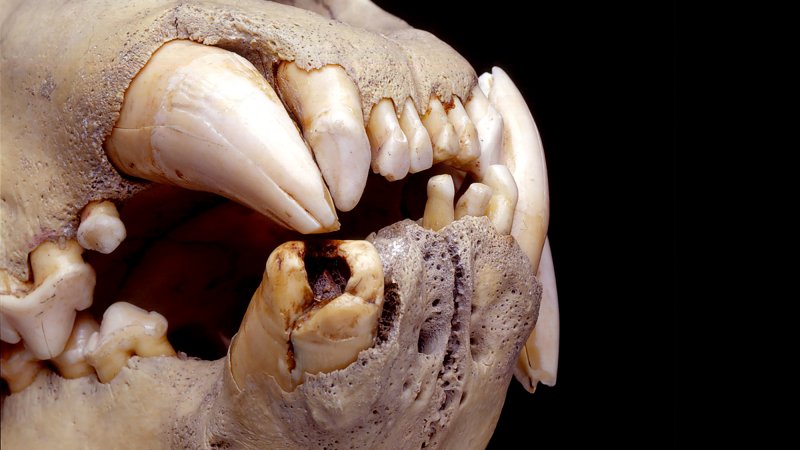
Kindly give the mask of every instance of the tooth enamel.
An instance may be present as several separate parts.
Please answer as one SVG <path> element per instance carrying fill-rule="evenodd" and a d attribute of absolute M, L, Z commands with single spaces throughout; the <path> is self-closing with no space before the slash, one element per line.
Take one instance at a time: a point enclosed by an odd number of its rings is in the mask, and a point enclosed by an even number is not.
<path fill-rule="evenodd" d="M 459 150 L 457 154 L 450 163 L 461 168 L 466 167 L 478 159 L 481 154 L 480 142 L 476 128 L 463 106 L 461 102 L 457 97 L 453 97 L 453 106 L 447 113 L 449 122 L 452 124 L 458 138 L 459 146 Z"/>
<path fill-rule="evenodd" d="M 126 230 L 124 225 L 113 202 L 107 201 L 102 201 L 98 202 L 90 202 L 84 209 L 81 216 L 81 222 L 77 231 L 77 239 L 83 248 L 96 251 L 105 254 L 113 252 L 126 237 Z"/>
<path fill-rule="evenodd" d="M 178 39 L 165 44 L 153 55 L 128 88 L 118 122 L 106 143 L 106 152 L 118 169 L 130 175 L 195 190 L 214 192 L 242 203 L 287 227 L 307 234 L 336 230 L 339 226 L 332 200 L 310 152 L 275 92 L 252 64 L 234 53 Z"/>
<path fill-rule="evenodd" d="M 419 116 L 413 102 L 410 98 L 405 101 L 404 107 L 399 120 L 400 126 L 408 141 L 410 153 L 410 160 L 409 173 L 415 173 L 429 169 L 433 164 L 433 150 L 430 137 Z"/>
<path fill-rule="evenodd" d="M 10 392 L 13 393 L 20 392 L 30 385 L 41 371 L 46 370 L 43 362 L 38 359 L 21 343 L 11 345 L 4 343 L 0 345 L 0 377 L 7 382 Z"/>
<path fill-rule="evenodd" d="M 467 189 L 465 193 L 460 197 L 456 205 L 454 216 L 456 220 L 468 215 L 478 217 L 486 215 L 486 211 L 492 196 L 492 189 L 487 185 L 480 183 L 472 183 Z"/>
<path fill-rule="evenodd" d="M 451 175 L 444 174 L 431 177 L 428 182 L 427 187 L 427 199 L 422 224 L 423 227 L 437 231 L 454 221 L 454 209 L 453 205 L 455 190 Z"/>
<path fill-rule="evenodd" d="M 457 155 L 459 151 L 459 146 L 458 135 L 449 120 L 442 103 L 436 97 L 431 97 L 427 113 L 422 117 L 422 121 L 431 138 L 433 150 L 433 163 L 448 161 Z"/>
<path fill-rule="evenodd" d="M 372 107 L 367 127 L 367 133 L 372 151 L 372 171 L 378 173 L 390 181 L 394 181 L 402 179 L 408 174 L 410 165 L 410 153 L 408 141 L 398 121 L 393 103 L 390 99 L 383 99 Z"/>
<path fill-rule="evenodd" d="M 497 164 L 489 167 L 482 182 L 492 189 L 492 195 L 488 205 L 486 215 L 489 217 L 498 233 L 503 234 L 510 234 L 515 214 L 515 208 L 518 202 L 518 190 L 514 179 L 510 171 L 506 166 Z"/>
<path fill-rule="evenodd" d="M 337 208 L 342 211 L 351 211 L 359 201 L 364 190 L 369 172 L 371 157 L 370 145 L 365 130 L 360 96 L 355 85 L 340 66 L 328 65 L 316 70 L 305 71 L 292 62 L 286 62 L 280 65 L 276 78 L 277 87 L 287 107 L 300 122 L 304 137 L 311 147 L 318 165 Z"/>
<path fill-rule="evenodd" d="M 167 320 L 161 315 L 156 312 L 149 312 L 129 303 L 123 302 L 116 302 L 108 307 L 103 316 L 99 331 L 92 333 L 85 347 L 85 358 L 95 370 L 100 381 L 106 383 L 112 380 L 127 363 L 131 356 L 136 355 L 143 357 L 164 356 L 175 356 L 175 351 L 166 339 L 167 325 Z"/>
<path fill-rule="evenodd" d="M 469 166 L 470 170 L 480 181 L 485 175 L 486 169 L 491 165 L 500 163 L 502 145 L 503 125 L 503 118 L 493 107 L 478 85 L 472 91 L 470 99 L 465 105 L 466 112 L 476 128 L 480 144 L 480 156 L 474 163 Z"/>
<path fill-rule="evenodd" d="M 78 313 L 74 322 L 72 333 L 69 338 L 63 352 L 52 360 L 58 371 L 62 377 L 72 379 L 94 374 L 95 370 L 86 359 L 86 351 L 89 340 L 92 334 L 99 331 L 100 327 L 90 314 L 85 312 Z"/>
<path fill-rule="evenodd" d="M 37 247 L 29 256 L 35 284 L 32 290 L 22 297 L 6 294 L 0 295 L 0 322 L 4 322 L 2 326 L 4 342 L 16 342 L 21 338 L 33 355 L 40 359 L 50 359 L 61 353 L 70 335 L 76 312 L 88 308 L 92 303 L 95 280 L 95 274 L 91 266 L 83 261 L 81 256 L 83 249 L 76 241 L 68 240 L 61 249 L 58 244 L 46 242 Z"/>

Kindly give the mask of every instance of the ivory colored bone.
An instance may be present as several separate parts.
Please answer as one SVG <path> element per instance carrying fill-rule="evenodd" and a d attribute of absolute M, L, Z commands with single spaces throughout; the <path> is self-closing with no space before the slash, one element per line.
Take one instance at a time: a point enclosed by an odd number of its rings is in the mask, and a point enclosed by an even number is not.
<path fill-rule="evenodd" d="M 13 393 L 20 392 L 29 386 L 36 378 L 41 371 L 46 370 L 44 363 L 36 357 L 21 343 L 13 344 L 0 343 L 0 377 L 8 383 L 9 390 Z"/>
<path fill-rule="evenodd" d="M 487 208 L 492 197 L 492 189 L 487 185 L 480 183 L 472 183 L 458 201 L 455 208 L 455 219 L 459 219 L 467 215 L 477 217 L 486 215 Z"/>
<path fill-rule="evenodd" d="M 403 132 L 407 138 L 410 152 L 410 160 L 409 173 L 415 173 L 429 169 L 433 164 L 433 150 L 430 137 L 421 120 L 412 99 L 408 98 L 405 103 L 399 122 Z"/>
<path fill-rule="evenodd" d="M 97 251 L 104 254 L 112 253 L 126 237 L 126 231 L 125 226 L 120 219 L 116 207 L 113 202 L 107 201 L 102 201 L 98 202 L 90 202 L 84 209 L 81 216 L 81 222 L 77 232 L 77 240 L 84 249 Z"/>
<path fill-rule="evenodd" d="M 459 150 L 457 154 L 450 163 L 461 168 L 467 167 L 481 156 L 481 148 L 478 134 L 475 126 L 458 98 L 454 96 L 453 103 L 453 107 L 447 112 L 448 120 L 452 124 L 458 139 L 459 146 Z"/>
<path fill-rule="evenodd" d="M 422 121 L 430 136 L 433 149 L 433 164 L 450 160 L 458 154 L 459 150 L 459 146 L 458 135 L 449 120 L 441 101 L 435 97 L 431 97 L 428 106 L 428 110 L 422 118 Z"/>
<path fill-rule="evenodd" d="M 480 143 L 480 157 L 468 167 L 472 173 L 476 175 L 479 180 L 483 179 L 485 173 L 489 166 L 500 163 L 503 138 L 503 118 L 493 107 L 478 85 L 472 89 L 470 98 L 465 105 L 465 109 L 469 117 L 475 126 Z"/>
<path fill-rule="evenodd" d="M 402 179 L 408 174 L 410 165 L 410 153 L 408 140 L 401 127 L 396 115 L 394 105 L 390 99 L 383 99 L 372 108 L 368 122 L 367 131 L 372 151 L 372 166 L 373 172 L 378 173 L 390 181 L 396 181 Z"/>
<path fill-rule="evenodd" d="M 427 199 L 422 222 L 422 226 L 437 232 L 442 228 L 453 222 L 455 213 L 453 204 L 455 192 L 452 176 L 445 174 L 431 177 L 428 182 L 427 187 Z"/>
<path fill-rule="evenodd" d="M 92 334 L 99 331 L 100 326 L 88 312 L 79 312 L 75 319 L 72 332 L 63 352 L 51 360 L 57 369 L 59 374 L 65 378 L 73 379 L 93 374 L 95 371 L 86 359 L 87 346 Z"/>
<path fill-rule="evenodd" d="M 501 234 L 510 234 L 512 227 L 512 223 L 515 217 L 515 208 L 518 202 L 518 192 L 515 180 L 506 166 L 497 164 L 490 166 L 486 172 L 483 182 L 492 189 L 492 194 L 487 207 L 487 215 L 490 219 L 498 232 Z"/>

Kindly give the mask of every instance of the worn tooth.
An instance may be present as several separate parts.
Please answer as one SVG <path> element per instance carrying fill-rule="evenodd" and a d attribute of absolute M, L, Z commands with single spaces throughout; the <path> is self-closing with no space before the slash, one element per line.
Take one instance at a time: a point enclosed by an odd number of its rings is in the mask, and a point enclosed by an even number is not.
<path fill-rule="evenodd" d="M 410 165 L 410 153 L 408 141 L 398 121 L 392 99 L 383 99 L 373 106 L 367 125 L 367 133 L 372 151 L 372 171 L 378 173 L 390 181 L 394 181 L 402 179 L 408 174 Z"/>
<path fill-rule="evenodd" d="M 408 141 L 410 153 L 410 160 L 409 173 L 415 173 L 429 169 L 433 164 L 433 150 L 429 133 L 424 126 L 418 114 L 412 99 L 408 98 L 405 103 L 399 121 L 402 129 Z"/>
<path fill-rule="evenodd" d="M 458 136 L 452 124 L 449 122 L 447 114 L 441 102 L 435 97 L 431 97 L 428 110 L 422 118 L 422 122 L 430 135 L 433 149 L 433 163 L 448 161 L 457 155 L 459 151 L 459 145 Z"/>
<path fill-rule="evenodd" d="M 22 391 L 32 383 L 41 371 L 46 370 L 44 363 L 36 357 L 21 343 L 14 344 L 0 343 L 0 377 L 7 382 L 10 392 L 15 393 Z"/>
<path fill-rule="evenodd" d="M 332 231 L 339 226 L 332 199 L 309 150 L 275 92 L 252 64 L 234 53 L 195 43 L 177 40 L 169 42 L 159 49 L 132 82 L 126 94 L 119 120 L 106 143 L 107 154 L 118 169 L 130 175 L 192 189 L 217 193 L 242 203 L 287 227 L 305 233 Z"/>
<path fill-rule="evenodd" d="M 478 85 L 472 91 L 470 98 L 464 106 L 469 117 L 475 126 L 480 144 L 480 157 L 469 166 L 469 170 L 476 176 L 478 180 L 482 180 L 489 166 L 500 163 L 502 145 L 503 125 L 503 118 L 493 107 Z"/>
<path fill-rule="evenodd" d="M 499 234 L 510 234 L 512 229 L 512 224 L 515 217 L 515 209 L 518 202 L 518 190 L 514 179 L 510 171 L 506 166 L 497 164 L 489 167 L 482 182 L 492 189 L 492 195 L 487 208 L 487 214 Z"/>
<path fill-rule="evenodd" d="M 31 252 L 30 261 L 34 279 L 32 289 L 23 296 L 6 293 L 0 294 L 0 322 L 4 322 L 1 327 L 4 341 L 13 343 L 22 339 L 33 355 L 40 359 L 51 359 L 62 352 L 71 332 L 76 312 L 87 308 L 92 304 L 95 281 L 95 273 L 91 266 L 83 261 L 82 256 L 83 249 L 75 240 L 68 240 L 61 246 L 51 242 L 45 242 Z"/>
<path fill-rule="evenodd" d="M 492 196 L 492 189 L 487 185 L 480 183 L 472 183 L 458 200 L 455 210 L 455 220 L 459 219 L 465 216 L 471 216 L 478 217 L 486 215 L 487 208 Z"/>
<path fill-rule="evenodd" d="M 355 85 L 341 66 L 328 65 L 316 70 L 305 71 L 292 62 L 285 62 L 280 65 L 276 78 L 277 87 L 288 109 L 300 122 L 304 137 L 312 149 L 317 163 L 337 208 L 342 211 L 350 211 L 357 205 L 363 193 L 369 173 L 371 157 L 370 144 L 365 130 L 360 95 Z"/>
<path fill-rule="evenodd" d="M 452 108 L 447 113 L 448 119 L 455 131 L 459 145 L 459 150 L 456 156 L 448 163 L 461 168 L 467 168 L 481 156 L 481 148 L 478 134 L 476 128 L 461 102 L 458 98 L 454 96 Z"/>
<path fill-rule="evenodd" d="M 95 370 L 86 359 L 86 352 L 88 343 L 92 334 L 100 330 L 100 326 L 89 313 L 85 312 L 78 313 L 74 322 L 73 329 L 63 352 L 52 360 L 58 371 L 62 377 L 72 379 L 94 374 Z"/>
<path fill-rule="evenodd" d="M 120 218 L 116 207 L 112 201 L 95 201 L 89 203 L 84 209 L 81 215 L 81 222 L 77 231 L 77 239 L 83 248 L 106 254 L 113 252 L 126 237 L 126 229 Z"/>
<path fill-rule="evenodd" d="M 427 187 L 427 199 L 422 222 L 422 226 L 431 230 L 437 231 L 454 221 L 454 209 L 453 205 L 455 190 L 451 175 L 444 174 L 431 177 L 428 182 Z"/>
<path fill-rule="evenodd" d="M 167 327 L 167 321 L 162 315 L 155 312 L 150 312 L 126 302 L 116 302 L 108 307 L 103 316 L 99 331 L 92 333 L 85 347 L 85 358 L 95 370 L 100 381 L 106 383 L 112 380 L 127 363 L 131 356 L 136 355 L 143 357 L 166 356 L 175 356 L 175 351 L 166 339 Z"/>

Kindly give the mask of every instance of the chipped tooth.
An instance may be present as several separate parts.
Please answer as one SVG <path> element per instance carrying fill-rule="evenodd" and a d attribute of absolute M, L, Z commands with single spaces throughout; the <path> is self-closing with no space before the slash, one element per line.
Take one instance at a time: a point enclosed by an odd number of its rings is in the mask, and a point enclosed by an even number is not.
<path fill-rule="evenodd" d="M 480 157 L 470 165 L 469 169 L 478 179 L 482 180 L 489 166 L 500 163 L 503 131 L 503 118 L 493 107 L 478 85 L 472 91 L 471 96 L 465 105 L 466 112 L 473 123 L 476 129 L 480 143 Z"/>
<path fill-rule="evenodd" d="M 410 153 L 408 141 L 398 121 L 392 99 L 383 99 L 373 106 L 367 125 L 367 133 L 372 151 L 372 171 L 378 173 L 390 181 L 394 181 L 402 179 L 408 174 L 410 165 Z"/>
<path fill-rule="evenodd" d="M 431 230 L 437 231 L 454 221 L 454 209 L 453 205 L 455 190 L 451 175 L 444 174 L 431 177 L 428 182 L 427 187 L 427 199 L 422 222 L 422 226 Z"/>
<path fill-rule="evenodd" d="M 457 154 L 449 163 L 458 167 L 463 168 L 467 167 L 478 159 L 481 154 L 481 147 L 477 131 L 475 126 L 458 98 L 453 96 L 453 107 L 447 112 L 448 120 L 452 125 L 458 138 L 459 150 Z"/>
<path fill-rule="evenodd" d="M 77 231 L 77 239 L 83 248 L 106 254 L 113 252 L 126 237 L 126 229 L 120 218 L 116 207 L 112 201 L 95 201 L 89 203 L 84 209 L 81 215 L 81 222 Z"/>
<path fill-rule="evenodd" d="M 515 181 L 510 171 L 506 166 L 497 164 L 489 167 L 482 182 L 492 189 L 492 195 L 487 208 L 487 214 L 499 234 L 510 234 L 515 214 L 515 209 L 518 202 L 518 193 Z"/>
<path fill-rule="evenodd" d="M 76 317 L 71 334 L 63 352 L 52 360 L 62 377 L 72 379 L 94 374 L 95 370 L 86 359 L 86 351 L 89 340 L 93 333 L 99 331 L 100 326 L 88 312 L 79 312 Z"/>
<path fill-rule="evenodd" d="M 408 98 L 405 103 L 399 121 L 401 127 L 408 141 L 410 153 L 410 160 L 409 173 L 415 173 L 420 172 L 431 168 L 433 164 L 433 150 L 430 136 L 427 131 L 418 115 L 416 108 L 411 98 Z"/>
<path fill-rule="evenodd" d="M 433 150 L 433 163 L 448 161 L 457 155 L 459 151 L 459 143 L 458 136 L 452 124 L 449 122 L 447 114 L 441 102 L 435 97 L 431 97 L 427 113 L 422 117 L 422 121 L 431 138 Z"/>
<path fill-rule="evenodd" d="M 455 220 L 459 219 L 465 216 L 471 216 L 478 217 L 486 215 L 486 211 L 492 196 L 492 189 L 487 185 L 480 183 L 472 183 L 467 189 L 465 193 L 460 197 L 456 205 L 455 212 Z"/>
<path fill-rule="evenodd" d="M 116 302 L 108 307 L 103 316 L 99 331 L 91 334 L 85 348 L 85 358 L 95 370 L 100 381 L 106 383 L 112 380 L 127 363 L 131 356 L 136 355 L 143 357 L 164 356 L 175 356 L 175 351 L 166 339 L 167 327 L 167 321 L 162 315 L 155 312 L 150 312 L 126 302 Z"/>
<path fill-rule="evenodd" d="M 339 225 L 332 199 L 309 150 L 275 92 L 252 64 L 235 53 L 187 41 L 176 40 L 163 45 L 153 56 L 132 82 L 126 94 L 119 120 L 106 143 L 106 151 L 117 168 L 129 175 L 197 190 L 213 192 L 243 203 L 286 227 L 305 233 L 314 233 L 337 230 Z"/>
<path fill-rule="evenodd" d="M 4 341 L 15 342 L 21 338 L 33 355 L 40 359 L 51 359 L 62 352 L 71 333 L 76 312 L 87 308 L 92 304 L 95 281 L 95 273 L 91 266 L 83 261 L 82 256 L 83 249 L 75 240 L 67 240 L 62 248 L 56 243 L 44 242 L 31 253 L 30 258 L 34 281 L 33 289 L 22 297 L 11 294 L 0 294 L 0 321 L 5 322 L 2 327 Z"/>
<path fill-rule="evenodd" d="M 284 62 L 279 67 L 276 78 L 277 87 L 287 107 L 300 122 L 304 137 L 312 149 L 317 163 L 337 208 L 342 211 L 350 211 L 357 205 L 363 193 L 369 173 L 371 157 L 370 144 L 365 131 L 360 95 L 357 88 L 342 67 L 335 65 L 328 65 L 316 70 L 305 71 L 292 62 Z"/>
<path fill-rule="evenodd" d="M 28 387 L 36 378 L 41 371 L 46 370 L 44 363 L 37 358 L 25 347 L 23 343 L 12 344 L 0 343 L 0 378 L 6 381 L 11 393 L 16 393 L 21 391 Z"/>

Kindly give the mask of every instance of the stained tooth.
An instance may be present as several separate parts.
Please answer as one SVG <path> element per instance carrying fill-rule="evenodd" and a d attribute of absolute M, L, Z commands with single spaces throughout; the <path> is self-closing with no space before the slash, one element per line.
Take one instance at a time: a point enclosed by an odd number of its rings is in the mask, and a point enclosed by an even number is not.
<path fill-rule="evenodd" d="M 30 259 L 34 280 L 32 290 L 25 295 L 20 297 L 10 294 L 0 294 L 0 321 L 2 322 L 3 340 L 7 342 L 16 342 L 21 338 L 34 356 L 40 359 L 49 359 L 61 354 L 70 335 L 76 312 L 87 308 L 92 304 L 95 281 L 95 274 L 91 266 L 84 262 L 81 255 L 83 250 L 76 241 L 70 240 L 64 243 L 63 248 L 54 243 L 45 242 L 31 252 Z"/>
<path fill-rule="evenodd" d="M 77 240 L 84 249 L 97 251 L 104 254 L 112 253 L 126 237 L 126 230 L 124 225 L 113 202 L 107 201 L 102 201 L 98 202 L 90 202 L 84 209 L 81 216 L 81 222 L 77 231 Z"/>
<path fill-rule="evenodd" d="M 93 332 L 85 346 L 85 358 L 95 370 L 100 381 L 104 383 L 111 381 L 127 363 L 131 356 L 136 355 L 143 357 L 164 356 L 175 356 L 175 351 L 166 339 L 167 325 L 167 320 L 161 315 L 156 312 L 149 312 L 129 303 L 123 302 L 118 302 L 109 306 L 105 312 L 98 332 Z"/>
<path fill-rule="evenodd" d="M 458 138 L 459 150 L 457 154 L 450 163 L 458 167 L 463 168 L 467 167 L 481 156 L 481 148 L 478 134 L 475 126 L 463 106 L 461 102 L 457 97 L 453 97 L 453 106 L 447 113 L 449 122 L 452 124 Z"/>
<path fill-rule="evenodd" d="M 431 177 L 428 182 L 427 187 L 427 199 L 422 224 L 423 227 L 437 231 L 454 221 L 454 209 L 453 204 L 455 192 L 452 176 L 444 174 Z"/>
<path fill-rule="evenodd" d="M 459 146 L 458 135 L 449 120 L 442 103 L 436 97 L 431 97 L 427 113 L 422 117 L 422 121 L 431 138 L 433 150 L 433 163 L 448 161 L 457 155 L 459 151 Z"/>
<path fill-rule="evenodd" d="M 408 141 L 398 121 L 393 103 L 390 99 L 383 99 L 373 106 L 367 126 L 367 133 L 372 151 L 372 171 L 378 173 L 390 181 L 394 181 L 402 179 L 408 174 L 410 165 L 410 153 Z"/>
<path fill-rule="evenodd" d="M 318 165 L 338 209 L 344 211 L 351 211 L 359 201 L 364 190 L 369 172 L 371 158 L 370 145 L 365 130 L 360 95 L 355 85 L 340 66 L 328 65 L 316 70 L 305 71 L 292 62 L 284 62 L 279 68 L 276 79 L 278 89 L 287 107 L 300 121 L 304 137 L 311 147 Z"/>
<path fill-rule="evenodd" d="M 480 143 L 480 157 L 470 165 L 469 169 L 480 181 L 484 177 L 487 169 L 491 165 L 500 163 L 502 145 L 503 123 L 502 117 L 493 107 L 478 85 L 472 91 L 471 96 L 465 105 L 465 109 L 476 129 Z"/>
<path fill-rule="evenodd" d="M 410 160 L 409 173 L 415 173 L 429 169 L 433 164 L 433 151 L 430 136 L 422 123 L 413 102 L 409 97 L 406 101 L 399 120 L 401 128 L 408 140 L 410 155 Z"/>
<path fill-rule="evenodd" d="M 478 217 L 486 215 L 487 208 L 492 196 L 492 189 L 487 185 L 480 183 L 472 183 L 465 192 L 459 199 L 456 205 L 455 212 L 455 219 L 459 219 L 468 215 Z"/>
<path fill-rule="evenodd" d="M 37 358 L 27 349 L 23 343 L 12 344 L 0 343 L 0 377 L 7 382 L 10 392 L 13 393 L 20 392 L 30 385 L 41 371 L 46 370 L 44 363 Z"/>
<path fill-rule="evenodd" d="M 242 203 L 287 227 L 305 233 L 313 233 L 336 230 L 339 226 L 332 199 L 310 152 L 275 92 L 251 63 L 231 52 L 186 41 L 170 41 L 160 48 L 132 82 L 126 94 L 119 120 L 106 144 L 106 152 L 118 169 L 130 175 L 192 189 L 217 193 Z"/>
<path fill-rule="evenodd" d="M 100 330 L 100 326 L 89 313 L 84 312 L 80 312 L 75 319 L 72 332 L 68 340 L 63 352 L 52 360 L 60 375 L 65 378 L 78 378 L 96 373 L 94 369 L 86 359 L 86 352 L 88 343 L 92 334 Z"/>
<path fill-rule="evenodd" d="M 498 233 L 503 234 L 510 234 L 512 229 L 512 225 L 515 215 L 515 208 L 518 202 L 518 192 L 515 181 L 507 167 L 503 165 L 492 165 L 488 169 L 484 178 L 482 181 L 492 189 L 492 195 L 487 208 L 487 216 L 489 217 Z"/>

